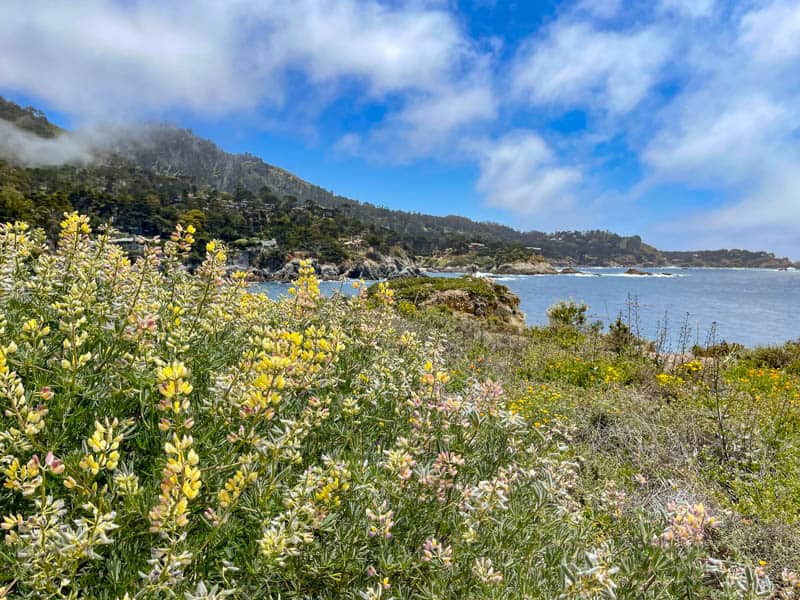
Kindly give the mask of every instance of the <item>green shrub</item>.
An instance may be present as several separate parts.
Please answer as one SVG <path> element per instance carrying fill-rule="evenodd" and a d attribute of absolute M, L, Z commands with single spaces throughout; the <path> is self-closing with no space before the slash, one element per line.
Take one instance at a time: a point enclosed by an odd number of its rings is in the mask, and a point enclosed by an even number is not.
<path fill-rule="evenodd" d="M 720 343 L 708 346 L 703 346 L 696 344 L 693 346 L 691 351 L 693 355 L 697 357 L 718 358 L 737 356 L 741 354 L 744 349 L 743 345 L 736 343 L 730 343 L 725 340 Z"/>
<path fill-rule="evenodd" d="M 754 366 L 778 369 L 785 369 L 794 373 L 800 375 L 800 342 L 788 342 L 779 346 L 767 346 L 754 348 L 743 353 L 742 357 L 744 361 Z"/>
<path fill-rule="evenodd" d="M 588 305 L 582 304 L 577 304 L 570 300 L 560 302 L 550 307 L 547 311 L 547 316 L 552 327 L 562 327 L 574 329 L 580 329 L 586 326 Z"/>
<path fill-rule="evenodd" d="M 636 337 L 631 331 L 629 326 L 623 322 L 621 317 L 618 317 L 615 322 L 609 326 L 609 332 L 606 339 L 610 350 L 618 354 L 620 354 L 632 348 L 637 341 Z"/>

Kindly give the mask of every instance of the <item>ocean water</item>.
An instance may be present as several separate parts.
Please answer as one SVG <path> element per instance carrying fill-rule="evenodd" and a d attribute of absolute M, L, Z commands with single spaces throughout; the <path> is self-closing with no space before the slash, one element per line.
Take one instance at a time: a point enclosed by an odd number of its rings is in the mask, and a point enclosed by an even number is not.
<path fill-rule="evenodd" d="M 530 325 L 547 323 L 546 309 L 560 300 L 571 300 L 588 304 L 590 319 L 603 321 L 607 325 L 621 314 L 643 338 L 655 339 L 665 324 L 669 343 L 676 348 L 685 322 L 689 328 L 689 343 L 706 343 L 712 330 L 717 341 L 724 340 L 741 343 L 747 346 L 775 344 L 800 338 L 800 271 L 780 271 L 761 269 L 688 269 L 670 268 L 648 269 L 654 276 L 625 275 L 625 269 L 603 268 L 582 268 L 582 275 L 496 275 L 492 279 L 507 286 L 520 297 L 521 307 Z M 350 282 L 322 282 L 322 293 L 354 293 Z M 266 283 L 253 286 L 275 298 L 288 293 L 288 284 Z M 436 274 L 444 277 L 458 274 Z"/>

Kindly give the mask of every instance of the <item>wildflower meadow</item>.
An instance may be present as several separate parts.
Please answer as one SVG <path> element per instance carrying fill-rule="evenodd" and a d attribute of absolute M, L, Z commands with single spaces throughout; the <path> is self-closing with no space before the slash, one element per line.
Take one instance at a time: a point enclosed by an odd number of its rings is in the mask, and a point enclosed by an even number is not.
<path fill-rule="evenodd" d="M 391 283 L 348 297 L 322 298 L 311 263 L 304 263 L 290 297 L 278 302 L 250 291 L 244 273 L 228 273 L 225 245 L 207 242 L 203 262 L 191 270 L 185 265 L 195 243 L 193 227 L 177 226 L 170 240 L 144 240 L 141 256 L 131 259 L 105 229 L 93 232 L 87 217 L 67 213 L 55 243 L 22 222 L 0 225 L 0 394 L 2 398 L 0 598 L 214 598 L 492 599 L 623 598 L 800 598 L 799 577 L 789 549 L 768 557 L 765 531 L 797 527 L 798 380 L 788 369 L 747 364 L 744 358 L 698 360 L 668 371 L 639 347 L 608 349 L 583 320 L 511 336 L 443 315 L 406 314 L 395 308 Z M 780 539 L 795 549 L 791 530 Z"/>

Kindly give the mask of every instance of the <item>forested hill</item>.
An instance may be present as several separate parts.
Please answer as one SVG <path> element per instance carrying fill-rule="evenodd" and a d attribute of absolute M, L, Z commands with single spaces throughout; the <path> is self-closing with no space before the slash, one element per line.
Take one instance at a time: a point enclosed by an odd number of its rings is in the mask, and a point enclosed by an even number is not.
<path fill-rule="evenodd" d="M 20 129 L 37 135 L 44 138 L 53 138 L 65 131 L 51 123 L 43 112 L 31 107 L 24 108 L 12 102 L 6 100 L 0 96 L 0 119 L 11 123 Z"/>
<path fill-rule="evenodd" d="M 74 164 L 34 167 L 19 163 L 0 147 L 0 201 L 0 219 L 26 217 L 40 224 L 52 223 L 62 209 L 73 208 L 88 212 L 98 220 L 111 219 L 117 227 L 135 233 L 160 234 L 177 219 L 191 218 L 206 227 L 206 233 L 227 239 L 276 237 L 275 225 L 283 223 L 282 233 L 292 239 L 294 250 L 307 238 L 312 252 L 324 247 L 337 256 L 347 238 L 362 238 L 377 246 L 399 245 L 412 254 L 429 255 L 445 251 L 464 252 L 473 244 L 485 244 L 484 252 L 502 252 L 506 247 L 526 248 L 551 260 L 590 265 L 621 265 L 788 266 L 792 263 L 763 252 L 723 251 L 692 253 L 664 253 L 643 242 L 639 236 L 623 236 L 603 231 L 545 233 L 537 231 L 521 232 L 496 223 L 476 222 L 460 216 L 433 216 L 390 209 L 341 197 L 249 154 L 232 154 L 188 131 L 170 125 L 149 125 L 114 131 L 112 135 L 86 137 L 84 143 L 71 138 L 72 149 L 81 142 L 87 146 Z M 48 121 L 43 112 L 0 99 L 0 118 L 29 134 L 57 143 L 71 135 Z"/>
<path fill-rule="evenodd" d="M 331 208 L 347 200 L 343 198 L 338 199 L 331 192 L 307 182 L 285 170 L 269 164 L 250 154 L 232 154 L 224 151 L 211 141 L 199 137 L 188 130 L 164 124 L 147 124 L 127 136 L 123 135 L 112 142 L 111 149 L 116 153 L 130 159 L 142 168 L 162 174 L 188 177 L 197 184 L 210 186 L 221 192 L 234 193 L 239 187 L 258 195 L 265 187 L 278 196 L 292 196 L 303 201 L 311 201 L 325 207 Z"/>
<path fill-rule="evenodd" d="M 194 181 L 231 194 L 242 188 L 256 194 L 265 188 L 279 196 L 291 196 L 329 208 L 333 208 L 355 219 L 397 232 L 419 253 L 429 253 L 466 242 L 480 242 L 488 244 L 516 244 L 538 248 L 546 257 L 556 259 L 570 258 L 578 262 L 618 259 L 626 263 L 640 263 L 658 261 L 658 251 L 642 242 L 638 236 L 624 237 L 602 231 L 545 233 L 536 231 L 521 232 L 500 224 L 474 221 L 460 216 L 436 216 L 390 209 L 343 197 L 303 180 L 287 171 L 269 164 L 251 154 L 233 154 L 225 152 L 212 142 L 198 137 L 190 131 L 167 125 L 149 125 L 135 135 L 115 141 L 114 150 L 144 168 L 161 174 L 188 176 Z"/>

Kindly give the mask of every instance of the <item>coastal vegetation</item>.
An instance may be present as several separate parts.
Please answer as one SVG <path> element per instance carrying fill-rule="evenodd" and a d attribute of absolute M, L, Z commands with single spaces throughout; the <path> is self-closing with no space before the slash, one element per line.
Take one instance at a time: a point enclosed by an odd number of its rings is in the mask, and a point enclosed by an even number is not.
<path fill-rule="evenodd" d="M 675 355 L 633 336 L 621 318 L 609 331 L 587 321 L 581 305 L 554 306 L 547 326 L 513 332 L 490 319 L 460 319 L 424 301 L 453 289 L 486 299 L 503 291 L 482 280 L 384 282 L 353 297 L 322 298 L 311 262 L 302 262 L 290 298 L 276 301 L 249 291 L 243 273 L 226 274 L 229 249 L 220 239 L 198 243 L 195 225 L 178 225 L 165 241 L 145 240 L 135 260 L 79 213 L 66 213 L 59 224 L 56 243 L 21 221 L 0 226 L 0 396 L 3 406 L 0 436 L 1 598 L 352 598 L 356 599 L 513 598 L 800 598 L 800 459 L 800 352 L 795 344 L 772 350 L 710 345 L 704 353 Z M 195 270 L 184 266 L 199 254 Z"/>

